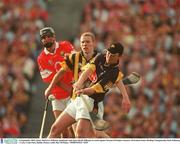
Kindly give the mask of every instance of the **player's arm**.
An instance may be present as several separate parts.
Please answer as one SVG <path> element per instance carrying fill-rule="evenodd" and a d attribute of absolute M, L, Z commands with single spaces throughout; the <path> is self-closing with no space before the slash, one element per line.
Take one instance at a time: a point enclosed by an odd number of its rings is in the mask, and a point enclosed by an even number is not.
<path fill-rule="evenodd" d="M 51 93 L 52 88 L 56 85 L 60 86 L 62 88 L 66 91 L 69 91 L 66 89 L 69 89 L 67 85 L 66 87 L 66 84 L 59 81 L 62 77 L 63 79 L 64 74 L 68 71 L 72 69 L 69 69 L 72 67 L 70 67 L 72 64 L 71 65 L 72 61 L 72 55 L 68 55 L 70 56 L 66 56 L 64 61 L 62 62 L 61 63 L 61 69 L 55 74 L 46 90 L 45 91 L 45 97 L 47 98 Z"/>
<path fill-rule="evenodd" d="M 87 95 L 91 95 L 95 93 L 105 93 L 104 87 L 101 83 L 101 81 L 97 83 L 88 88 L 81 89 L 75 92 L 78 94 L 82 93 Z"/>
<path fill-rule="evenodd" d="M 87 68 L 83 71 L 78 80 L 73 86 L 75 92 L 79 90 L 83 87 L 84 82 L 88 79 L 89 75 L 92 75 L 93 73 L 96 69 L 94 64 L 87 64 L 86 67 Z"/>
<path fill-rule="evenodd" d="M 95 93 L 95 90 L 91 87 L 89 88 L 81 89 L 76 91 L 76 95 L 77 93 L 78 95 L 82 93 L 87 95 L 91 95 Z"/>
<path fill-rule="evenodd" d="M 47 98 L 50 94 L 53 87 L 57 84 L 61 87 L 61 83 L 59 83 L 59 79 L 61 79 L 64 75 L 66 71 L 65 69 L 61 68 L 54 76 L 52 80 L 49 85 L 45 91 L 45 95 Z"/>
<path fill-rule="evenodd" d="M 69 71 L 68 66 L 67 66 L 65 61 L 64 60 L 61 64 L 62 67 L 61 68 L 54 76 L 52 80 L 49 85 L 45 91 L 45 97 L 47 98 L 51 93 L 51 91 L 55 85 L 57 85 L 66 90 L 67 91 L 65 86 L 66 85 L 62 83 L 59 81 L 62 77 L 63 79 L 64 74 L 68 71 Z"/>
<path fill-rule="evenodd" d="M 116 85 L 119 89 L 120 90 L 123 97 L 122 104 L 122 108 L 127 112 L 129 112 L 131 103 L 130 102 L 129 97 L 127 93 L 126 89 L 122 81 L 120 79 L 117 83 L 116 81 Z"/>

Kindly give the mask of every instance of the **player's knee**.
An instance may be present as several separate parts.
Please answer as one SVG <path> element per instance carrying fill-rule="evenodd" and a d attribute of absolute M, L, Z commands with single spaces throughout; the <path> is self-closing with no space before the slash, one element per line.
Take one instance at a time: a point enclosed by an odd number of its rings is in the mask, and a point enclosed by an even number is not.
<path fill-rule="evenodd" d="M 90 138 L 95 137 L 95 133 L 94 133 L 93 129 L 87 129 L 83 127 L 79 127 L 81 128 L 77 128 L 76 131 L 76 138 Z"/>
<path fill-rule="evenodd" d="M 69 136 L 67 137 L 71 138 L 75 138 L 75 134 L 71 126 L 70 128 L 69 126 L 68 130 L 68 134 Z"/>
<path fill-rule="evenodd" d="M 110 136 L 103 131 L 99 131 L 95 130 L 95 134 L 96 138 L 110 138 Z"/>
<path fill-rule="evenodd" d="M 59 137 L 57 136 L 61 133 L 58 128 L 56 124 L 53 124 L 51 127 L 51 135 L 54 137 Z"/>
<path fill-rule="evenodd" d="M 62 133 L 62 138 L 68 138 L 69 137 L 69 133 L 68 129 L 65 129 Z"/>
<path fill-rule="evenodd" d="M 76 130 L 76 137 L 79 138 L 83 138 L 84 136 L 84 131 L 82 127 L 77 127 Z"/>

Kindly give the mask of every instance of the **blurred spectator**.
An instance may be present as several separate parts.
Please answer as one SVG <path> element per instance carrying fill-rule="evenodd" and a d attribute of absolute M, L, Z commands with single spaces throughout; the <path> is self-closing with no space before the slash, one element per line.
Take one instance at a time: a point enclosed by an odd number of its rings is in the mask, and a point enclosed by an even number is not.
<path fill-rule="evenodd" d="M 0 53 L 0 113 L 0 137 L 19 137 L 23 131 L 27 122 L 28 103 L 29 103 L 32 93 L 32 84 L 34 76 L 35 66 L 35 58 L 38 53 L 39 38 L 38 40 L 39 29 L 43 27 L 48 18 L 48 14 L 46 10 L 45 3 L 43 0 L 35 1 L 37 0 L 0 0 L 0 46 L 1 44 Z"/>
<path fill-rule="evenodd" d="M 132 96 L 133 105 L 130 112 L 127 116 L 124 116 L 120 106 L 121 106 L 119 101 L 120 94 L 111 92 L 106 99 L 105 118 L 112 123 L 111 129 L 107 131 L 111 137 L 171 137 L 179 137 L 180 133 L 180 120 L 179 116 L 180 108 L 179 104 L 180 102 L 180 89 L 179 91 L 180 83 L 180 23 L 180 0 L 130 0 L 126 1 L 120 0 L 91 0 L 85 7 L 82 15 L 82 19 L 80 27 L 80 33 L 87 31 L 91 31 L 96 34 L 97 46 L 98 51 L 103 51 L 112 41 L 121 41 L 126 48 L 123 63 L 120 64 L 125 75 L 135 71 L 139 72 L 141 74 L 142 78 L 141 82 L 135 86 L 128 88 L 130 97 Z"/>

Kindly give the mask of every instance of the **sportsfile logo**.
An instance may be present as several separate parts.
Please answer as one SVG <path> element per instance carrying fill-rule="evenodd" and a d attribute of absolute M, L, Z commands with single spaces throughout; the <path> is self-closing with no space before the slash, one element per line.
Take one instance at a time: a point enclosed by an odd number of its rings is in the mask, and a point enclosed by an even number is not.
<path fill-rule="evenodd" d="M 17 144 L 17 139 L 13 138 L 7 138 L 3 139 L 3 140 L 2 144 Z"/>

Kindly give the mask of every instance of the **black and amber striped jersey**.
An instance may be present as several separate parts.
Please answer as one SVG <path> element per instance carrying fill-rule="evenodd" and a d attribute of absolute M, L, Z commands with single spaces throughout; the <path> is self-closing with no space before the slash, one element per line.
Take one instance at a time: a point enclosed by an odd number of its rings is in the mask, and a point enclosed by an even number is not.
<path fill-rule="evenodd" d="M 83 53 L 84 52 L 78 52 L 70 54 L 72 55 L 66 56 L 65 60 L 66 64 L 70 70 L 74 72 L 74 68 L 76 67 L 75 61 L 76 61 L 77 58 L 78 60 L 77 59 L 78 63 L 78 73 L 82 71 L 82 67 L 89 63 L 92 63 L 90 62 L 94 61 L 94 59 L 97 54 L 97 52 L 95 51 L 91 59 L 89 60 L 86 59 Z"/>
<path fill-rule="evenodd" d="M 91 59 L 87 60 L 84 55 L 83 52 L 79 52 L 73 53 L 65 57 L 65 60 L 62 64 L 61 62 L 61 66 L 65 69 L 68 69 L 74 73 L 74 74 L 76 73 L 78 74 L 74 75 L 74 78 L 76 82 L 77 80 L 77 79 L 82 71 L 83 71 L 83 68 L 85 65 L 94 61 L 96 54 L 97 56 L 97 51 L 94 51 L 94 53 Z"/>
<path fill-rule="evenodd" d="M 95 83 L 91 86 L 95 91 L 96 93 L 90 96 L 91 97 L 97 101 L 102 101 L 104 98 L 105 93 L 111 88 L 112 88 L 115 83 L 121 80 L 122 80 L 123 75 L 119 68 L 118 64 L 112 65 L 110 65 L 106 64 L 106 61 L 105 54 L 98 54 L 94 61 L 87 65 L 87 67 L 91 68 L 93 72 L 96 71 L 97 79 L 96 83 Z"/>
<path fill-rule="evenodd" d="M 65 61 L 61 63 L 62 68 L 66 69 L 64 70 L 69 70 L 73 72 L 74 78 L 74 82 L 76 82 L 78 80 L 79 76 L 83 70 L 83 68 L 85 65 L 94 61 L 96 54 L 97 56 L 97 51 L 94 51 L 94 53 L 91 59 L 87 60 L 84 55 L 83 52 L 76 52 L 66 56 L 65 59 Z M 92 76 L 88 78 L 92 81 L 94 80 L 95 82 L 96 76 L 97 75 L 92 75 Z M 76 95 L 72 94 L 72 97 L 75 98 L 75 96 Z"/>

